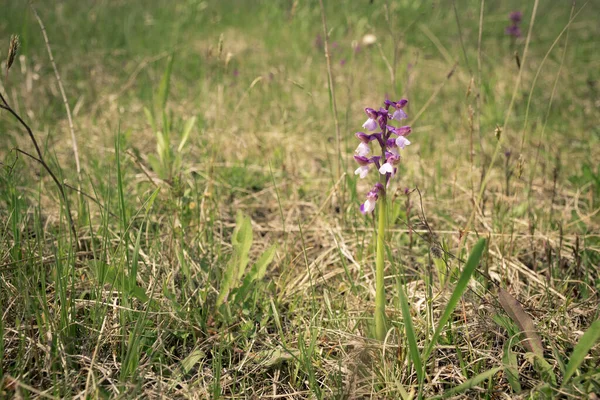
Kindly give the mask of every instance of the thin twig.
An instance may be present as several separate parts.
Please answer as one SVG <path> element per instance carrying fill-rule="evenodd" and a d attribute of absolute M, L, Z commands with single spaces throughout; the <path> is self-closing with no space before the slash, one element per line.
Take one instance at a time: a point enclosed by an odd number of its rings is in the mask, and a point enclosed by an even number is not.
<path fill-rule="evenodd" d="M 33 132 L 29 126 L 12 108 L 7 102 L 1 92 L 0 94 L 0 101 L 2 104 L 2 109 L 7 111 L 16 118 L 19 122 L 26 130 L 35 148 L 38 157 L 37 159 L 29 154 L 19 150 L 23 154 L 29 156 L 42 165 L 42 166 L 52 178 L 56 185 L 65 204 L 66 212 L 68 220 L 77 248 L 79 249 L 79 244 L 76 227 L 72 218 L 71 212 L 68 200 L 64 190 L 63 184 L 59 180 L 47 163 L 45 161 L 42 153 Z"/>
<path fill-rule="evenodd" d="M 63 86 L 62 81 L 55 62 L 54 59 L 45 27 L 34 6 L 32 0 L 29 5 L 41 29 L 44 39 L 49 57 L 61 94 L 62 98 L 67 114 L 73 149 L 78 179 L 78 182 L 81 182 L 81 171 L 78 148 L 70 107 L 67 100 L 66 93 Z"/>

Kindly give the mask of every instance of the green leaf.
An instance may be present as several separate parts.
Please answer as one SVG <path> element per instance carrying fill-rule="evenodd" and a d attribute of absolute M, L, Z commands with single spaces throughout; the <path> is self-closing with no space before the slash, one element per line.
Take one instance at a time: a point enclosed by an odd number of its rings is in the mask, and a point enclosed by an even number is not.
<path fill-rule="evenodd" d="M 173 53 L 169 58 L 167 62 L 167 66 L 163 74 L 156 96 L 156 107 L 158 111 L 165 109 L 169 94 L 170 86 L 170 78 L 172 73 L 172 69 L 175 57 Z"/>
<path fill-rule="evenodd" d="M 488 379 L 493 377 L 496 373 L 503 369 L 502 367 L 496 367 L 477 375 L 461 384 L 449 390 L 445 391 L 442 396 L 433 397 L 430 399 L 437 399 L 446 398 L 456 394 L 464 392 L 478 385 L 482 382 Z"/>
<path fill-rule="evenodd" d="M 235 277 L 239 280 L 241 280 L 249 261 L 249 253 L 253 240 L 253 236 L 250 217 L 245 216 L 240 212 L 238 212 L 236 219 L 236 227 L 233 234 L 232 240 L 232 244 L 234 248 L 234 252 L 238 260 L 237 276 Z"/>
<path fill-rule="evenodd" d="M 216 306 L 219 307 L 227 300 L 230 291 L 233 285 L 233 281 L 236 274 L 237 264 L 235 259 L 231 259 L 228 263 L 224 272 L 221 282 L 218 297 L 217 295 Z"/>
<path fill-rule="evenodd" d="M 249 282 L 253 282 L 255 280 L 259 280 L 263 278 L 266 272 L 267 267 L 271 263 L 273 259 L 275 254 L 276 246 L 272 245 L 270 248 L 265 251 L 252 267 L 246 278 Z"/>
<path fill-rule="evenodd" d="M 151 126 L 153 132 L 155 132 L 157 131 L 157 127 L 156 122 L 151 110 L 146 107 L 144 107 L 144 113 L 146 117 L 148 122 Z"/>
<path fill-rule="evenodd" d="M 277 348 L 273 350 L 264 350 L 259 352 L 257 358 L 260 359 L 259 363 L 261 367 L 268 368 L 274 367 L 279 365 L 284 362 L 294 359 L 297 360 L 300 355 L 300 351 L 296 349 L 289 350 L 287 349 Z"/>
<path fill-rule="evenodd" d="M 187 121 L 183 131 L 182 136 L 180 143 L 178 147 L 178 152 L 181 152 L 186 143 L 188 139 L 192 129 L 195 124 L 196 120 L 196 117 L 194 116 Z"/>
<path fill-rule="evenodd" d="M 545 382 L 550 384 L 553 386 L 557 386 L 557 379 L 552 367 L 544 358 L 532 352 L 526 352 L 525 357 L 533 366 L 536 371 Z"/>
<path fill-rule="evenodd" d="M 463 271 L 451 296 L 430 342 L 422 358 L 421 358 L 423 362 L 427 362 L 427 360 L 438 340 L 442 330 L 450 318 L 459 301 L 467 287 L 469 281 L 471 277 L 478 265 L 486 244 L 486 239 L 480 239 L 474 247 L 470 254 L 464 267 Z"/>
<path fill-rule="evenodd" d="M 512 351 L 511 347 L 511 340 L 507 340 L 504 345 L 503 352 L 503 356 L 504 372 L 507 379 L 512 389 L 516 393 L 520 393 L 522 389 L 520 384 L 516 354 Z"/>
<path fill-rule="evenodd" d="M 140 228 L 136 237 L 136 240 L 133 252 L 133 256 L 131 261 L 129 275 L 129 287 L 132 288 L 137 285 L 137 275 L 139 255 L 141 242 L 141 237 L 143 230 Z"/>
<path fill-rule="evenodd" d="M 411 359 L 415 367 L 419 383 L 422 384 L 423 380 L 423 372 L 420 355 L 417 344 L 416 336 L 407 298 L 403 286 L 400 282 L 398 287 L 400 304 L 408 343 Z"/>
<path fill-rule="evenodd" d="M 232 257 L 228 263 L 223 275 L 219 292 L 216 303 L 217 308 L 227 300 L 231 289 L 235 288 L 242 277 L 249 260 L 249 253 L 252 242 L 252 231 L 250 218 L 245 216 L 239 211 L 236 218 L 236 225 L 232 237 L 233 253 Z"/>
<path fill-rule="evenodd" d="M 157 187 L 147 200 L 145 204 L 145 209 L 146 213 L 148 213 L 152 207 L 154 202 L 155 201 L 157 196 L 160 191 L 160 187 Z"/>
<path fill-rule="evenodd" d="M 149 300 L 149 298 L 145 291 L 142 287 L 136 285 L 131 288 L 129 292 L 132 296 L 145 303 Z"/>
<path fill-rule="evenodd" d="M 241 286 L 235 295 L 235 300 L 238 304 L 242 302 L 246 299 L 247 294 L 250 290 L 254 281 L 259 280 L 263 278 L 266 272 L 267 267 L 271 263 L 273 259 L 275 254 L 276 247 L 277 246 L 273 245 L 263 253 L 259 259 L 252 267 L 248 274 L 245 277 Z"/>
<path fill-rule="evenodd" d="M 565 385 L 583 362 L 590 349 L 597 343 L 600 338 L 600 320 L 595 320 L 579 340 L 572 353 L 566 368 L 562 385 Z"/>
<path fill-rule="evenodd" d="M 162 165 L 166 165 L 166 162 L 168 158 L 168 146 L 167 140 L 165 136 L 162 132 L 157 130 L 155 133 L 157 141 L 157 146 L 156 150 Z"/>
<path fill-rule="evenodd" d="M 205 357 L 205 353 L 201 350 L 199 349 L 194 349 L 181 363 L 182 369 L 185 374 L 189 373 L 194 366 L 202 359 Z"/>
<path fill-rule="evenodd" d="M 159 159 L 158 159 L 156 155 L 152 154 L 148 154 L 148 161 L 153 171 L 162 178 L 164 179 L 166 176 L 163 166 Z"/>

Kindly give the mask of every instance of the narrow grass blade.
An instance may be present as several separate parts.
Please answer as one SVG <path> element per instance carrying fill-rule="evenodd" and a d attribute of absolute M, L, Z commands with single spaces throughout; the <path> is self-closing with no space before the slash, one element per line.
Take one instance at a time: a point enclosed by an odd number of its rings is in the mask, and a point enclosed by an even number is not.
<path fill-rule="evenodd" d="M 583 362 L 585 357 L 589 351 L 600 339 L 600 320 L 595 320 L 581 338 L 575 347 L 568 362 L 563 380 L 563 385 L 567 383 L 579 367 Z"/>
<path fill-rule="evenodd" d="M 477 375 L 461 384 L 449 390 L 445 391 L 443 395 L 431 398 L 432 399 L 440 399 L 449 397 L 454 395 L 460 393 L 464 392 L 478 385 L 488 379 L 493 377 L 497 373 L 503 369 L 502 367 L 496 367 Z"/>
<path fill-rule="evenodd" d="M 512 295 L 502 288 L 498 288 L 498 298 L 503 308 L 524 334 L 527 338 L 523 343 L 525 347 L 539 357 L 543 358 L 543 345 L 541 340 L 535 329 L 535 325 L 532 319 L 524 310 L 518 301 Z"/>
<path fill-rule="evenodd" d="M 469 281 L 471 277 L 478 265 L 484 250 L 486 243 L 486 239 L 480 239 L 474 247 L 465 265 L 462 273 L 458 281 L 455 289 L 451 296 L 430 342 L 422 358 L 422 362 L 426 362 L 438 340 L 442 330 L 450 318 L 454 310 L 467 287 Z"/>
<path fill-rule="evenodd" d="M 415 367 L 419 383 L 422 384 L 423 380 L 423 370 L 419 351 L 417 345 L 416 335 L 414 329 L 407 298 L 402 284 L 400 283 L 398 286 L 400 304 L 405 328 L 405 332 L 409 346 L 409 350 L 412 361 Z"/>
<path fill-rule="evenodd" d="M 172 54 L 167 62 L 167 66 L 163 74 L 156 96 L 156 103 L 157 111 L 164 110 L 168 99 L 170 88 L 170 78 L 172 73 L 172 69 L 174 62 L 175 57 Z"/>

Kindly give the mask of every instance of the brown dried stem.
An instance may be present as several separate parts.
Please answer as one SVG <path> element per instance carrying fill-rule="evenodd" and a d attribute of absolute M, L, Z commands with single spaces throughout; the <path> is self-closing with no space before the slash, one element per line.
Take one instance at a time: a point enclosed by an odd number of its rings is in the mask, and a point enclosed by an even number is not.
<path fill-rule="evenodd" d="M 38 157 L 36 158 L 25 152 L 19 151 L 21 153 L 30 157 L 39 163 L 44 168 L 54 181 L 65 204 L 67 217 L 77 248 L 79 248 L 79 245 L 77 232 L 71 213 L 69 203 L 62 184 L 49 166 L 45 161 L 43 155 L 33 132 L 29 126 L 11 106 L 7 102 L 1 92 L 0 94 L 0 108 L 6 110 L 17 119 L 27 132 L 35 148 Z"/>

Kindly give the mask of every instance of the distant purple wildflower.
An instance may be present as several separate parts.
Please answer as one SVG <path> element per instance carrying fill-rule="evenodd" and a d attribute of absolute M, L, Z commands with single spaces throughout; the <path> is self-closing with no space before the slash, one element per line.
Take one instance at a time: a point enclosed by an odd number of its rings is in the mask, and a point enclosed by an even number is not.
<path fill-rule="evenodd" d="M 505 34 L 517 38 L 521 36 L 521 30 L 519 26 L 520 23 L 522 19 L 522 13 L 519 11 L 514 11 L 509 14 L 509 18 L 512 24 L 505 28 Z"/>
<path fill-rule="evenodd" d="M 514 11 L 510 13 L 509 17 L 511 21 L 515 24 L 517 24 L 521 22 L 522 18 L 522 12 L 518 11 Z"/>
<path fill-rule="evenodd" d="M 320 34 L 317 34 L 315 38 L 314 44 L 317 49 L 322 49 L 323 47 L 323 40 Z"/>
<path fill-rule="evenodd" d="M 505 28 L 505 34 L 512 36 L 516 38 L 521 37 L 521 29 L 516 25 L 512 25 Z"/>

